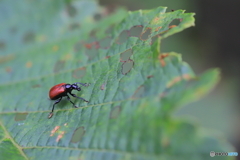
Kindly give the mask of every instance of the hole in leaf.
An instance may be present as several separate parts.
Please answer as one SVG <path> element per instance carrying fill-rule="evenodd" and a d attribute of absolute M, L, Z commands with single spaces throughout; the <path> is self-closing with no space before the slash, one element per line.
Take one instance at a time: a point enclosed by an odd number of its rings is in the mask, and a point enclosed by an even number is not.
<path fill-rule="evenodd" d="M 95 38 L 96 36 L 97 30 L 92 30 L 90 33 L 90 37 L 91 37 Z"/>
<path fill-rule="evenodd" d="M 29 113 L 17 113 L 15 116 L 15 121 L 20 121 L 25 120 L 28 114 Z"/>
<path fill-rule="evenodd" d="M 144 86 L 141 85 L 140 88 L 139 86 L 133 95 L 132 98 L 141 98 L 143 95 L 145 90 Z"/>
<path fill-rule="evenodd" d="M 121 63 L 122 62 L 126 62 L 130 57 L 132 54 L 132 49 L 128 49 L 130 50 L 126 50 L 125 52 L 121 53 L 120 58 Z"/>
<path fill-rule="evenodd" d="M 29 43 L 34 41 L 35 39 L 35 34 L 32 32 L 28 32 L 24 35 L 23 39 L 24 43 Z"/>
<path fill-rule="evenodd" d="M 111 34 L 113 31 L 114 25 L 110 26 L 110 27 L 106 29 L 105 33 L 107 34 Z"/>
<path fill-rule="evenodd" d="M 110 115 L 110 119 L 116 119 L 119 115 L 121 111 L 121 106 L 115 106 L 111 111 Z"/>
<path fill-rule="evenodd" d="M 180 23 L 180 19 L 174 19 L 174 21 L 173 19 L 169 25 L 169 29 L 173 28 L 179 25 Z"/>
<path fill-rule="evenodd" d="M 85 74 L 86 72 L 86 68 L 84 67 L 80 68 L 75 69 L 72 73 L 72 76 L 77 79 L 78 79 L 82 78 Z"/>
<path fill-rule="evenodd" d="M 75 30 L 80 28 L 80 24 L 76 23 L 74 23 L 69 26 L 69 30 Z"/>
<path fill-rule="evenodd" d="M 54 68 L 53 72 L 54 70 L 54 73 L 58 72 L 63 69 L 65 65 L 65 61 L 61 60 L 60 60 L 56 62 Z"/>
<path fill-rule="evenodd" d="M 155 43 L 157 41 L 160 36 L 159 34 L 151 38 L 151 45 Z"/>
<path fill-rule="evenodd" d="M 129 71 L 130 72 L 134 65 L 134 61 L 130 59 L 128 60 L 122 64 L 122 74 L 126 75 Z"/>
<path fill-rule="evenodd" d="M 2 50 L 6 48 L 6 45 L 4 41 L 0 41 L 0 50 Z"/>
<path fill-rule="evenodd" d="M 118 44 L 122 44 L 122 43 L 126 42 L 129 36 L 129 31 L 127 30 L 125 30 L 121 32 L 118 38 L 116 43 Z"/>
<path fill-rule="evenodd" d="M 68 4 L 66 10 L 68 14 L 70 17 L 74 17 L 77 13 L 77 11 L 75 7 L 69 4 L 69 6 Z"/>
<path fill-rule="evenodd" d="M 76 143 L 80 141 L 85 133 L 85 131 L 84 127 L 81 127 L 77 128 L 74 132 L 73 137 L 72 135 L 71 141 L 72 143 Z"/>
<path fill-rule="evenodd" d="M 99 41 L 99 46 L 103 49 L 108 49 L 110 46 L 112 38 L 108 37 L 105 38 Z"/>
<path fill-rule="evenodd" d="M 98 50 L 99 49 L 94 48 L 89 49 L 85 50 L 85 53 L 89 60 L 90 60 L 97 56 Z M 96 46 L 95 45 L 95 47 L 96 47 Z"/>
<path fill-rule="evenodd" d="M 143 26 L 141 25 L 136 25 L 138 26 L 134 26 L 128 31 L 130 32 L 130 36 L 135 37 L 139 37 L 141 35 L 143 28 Z"/>
<path fill-rule="evenodd" d="M 141 40 L 145 40 L 144 41 L 148 39 L 150 37 L 152 29 L 151 28 L 147 28 L 141 35 Z"/>
<path fill-rule="evenodd" d="M 95 13 L 93 17 L 95 21 L 99 21 L 102 17 L 103 16 L 99 13 Z"/>

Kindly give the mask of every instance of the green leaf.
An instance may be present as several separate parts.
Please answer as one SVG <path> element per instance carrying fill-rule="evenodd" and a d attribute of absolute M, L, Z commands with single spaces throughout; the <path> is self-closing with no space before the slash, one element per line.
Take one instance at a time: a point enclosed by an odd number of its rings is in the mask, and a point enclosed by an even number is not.
<path fill-rule="evenodd" d="M 197 99 L 209 92 L 219 79 L 219 71 L 215 69 L 206 72 L 200 76 L 196 76 L 188 64 L 182 61 L 180 53 L 160 53 L 160 46 L 161 40 L 194 25 L 194 13 L 186 13 L 182 10 L 167 13 L 165 7 L 159 7 L 155 9 L 130 12 L 120 9 L 109 15 L 93 1 L 29 1 L 25 0 L 17 1 L 2 0 L 0 4 L 0 18 L 1 25 L 0 34 L 0 76 L 0 89 L 1 93 L 0 102 L 0 159 L 96 159 L 100 160 L 117 159 L 212 159 L 209 155 L 211 151 L 221 152 L 234 151 L 227 142 L 222 142 L 210 134 L 201 135 L 199 128 L 192 123 L 171 118 L 172 111 L 182 105 Z M 90 102 L 88 103 L 72 98 L 72 101 L 80 108 L 75 108 L 65 99 L 56 105 L 53 117 L 48 119 L 53 103 L 48 98 L 49 88 L 60 83 L 75 83 L 73 82 L 91 83 L 89 87 L 82 87 L 81 92 L 74 92 Z M 172 25 L 172 21 L 177 21 L 177 25 Z M 230 157 L 217 157 L 221 159 L 227 159 Z"/>

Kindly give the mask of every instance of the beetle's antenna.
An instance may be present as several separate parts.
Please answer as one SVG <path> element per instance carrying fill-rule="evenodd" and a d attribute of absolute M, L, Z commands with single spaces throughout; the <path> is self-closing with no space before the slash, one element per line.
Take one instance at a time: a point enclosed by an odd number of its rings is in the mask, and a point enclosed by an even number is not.
<path fill-rule="evenodd" d="M 73 84 L 79 84 L 83 86 L 89 86 L 91 84 L 87 83 L 83 83 L 77 82 Z"/>

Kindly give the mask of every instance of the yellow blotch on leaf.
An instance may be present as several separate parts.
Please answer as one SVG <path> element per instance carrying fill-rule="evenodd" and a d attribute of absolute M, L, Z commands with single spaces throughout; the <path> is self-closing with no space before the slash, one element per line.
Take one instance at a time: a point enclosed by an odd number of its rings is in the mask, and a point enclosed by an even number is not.
<path fill-rule="evenodd" d="M 31 68 L 32 67 L 32 63 L 33 62 L 29 61 L 25 64 L 26 68 Z"/>
<path fill-rule="evenodd" d="M 71 53 L 68 53 L 64 55 L 64 60 L 71 60 L 73 56 L 72 55 Z"/>
<path fill-rule="evenodd" d="M 59 50 L 59 46 L 55 45 L 52 47 L 53 52 L 54 51 L 55 52 Z"/>

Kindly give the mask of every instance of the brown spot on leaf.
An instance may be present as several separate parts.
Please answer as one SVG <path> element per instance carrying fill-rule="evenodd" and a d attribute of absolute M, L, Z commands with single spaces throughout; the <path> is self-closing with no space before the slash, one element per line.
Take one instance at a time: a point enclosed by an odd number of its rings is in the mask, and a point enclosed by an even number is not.
<path fill-rule="evenodd" d="M 106 85 L 106 83 L 103 83 L 100 88 L 102 90 L 104 90 Z"/>
<path fill-rule="evenodd" d="M 92 48 L 92 43 L 86 43 L 84 44 L 85 48 L 90 49 Z"/>
<path fill-rule="evenodd" d="M 85 133 L 85 128 L 84 127 L 81 127 L 77 128 L 74 132 L 73 137 L 72 135 L 71 141 L 72 143 L 76 143 L 80 141 L 84 135 Z"/>
<path fill-rule="evenodd" d="M 132 54 L 132 49 L 129 49 L 124 52 L 120 54 L 120 61 L 122 62 L 126 62 L 128 59 L 129 61 L 129 59 Z"/>
<path fill-rule="evenodd" d="M 169 26 L 169 29 L 176 27 L 178 27 L 176 25 L 173 25 Z"/>
<path fill-rule="evenodd" d="M 139 37 L 141 35 L 143 28 L 143 26 L 141 25 L 138 25 L 134 26 L 129 30 L 130 36 L 135 37 Z"/>
<path fill-rule="evenodd" d="M 181 81 L 182 78 L 179 76 L 177 77 L 176 77 L 168 83 L 167 84 L 167 88 L 171 87 L 172 86 L 178 82 Z"/>
<path fill-rule="evenodd" d="M 72 76 L 77 79 L 78 79 L 82 78 L 85 74 L 86 72 L 86 68 L 84 67 L 79 68 L 75 69 L 72 73 Z"/>
<path fill-rule="evenodd" d="M 29 113 L 17 113 L 15 116 L 15 121 L 21 121 L 25 120 L 28 114 Z"/>
<path fill-rule="evenodd" d="M 160 63 L 163 68 L 166 64 L 164 60 L 164 58 L 168 57 L 170 55 L 167 53 L 163 53 L 165 54 L 159 54 L 158 58 Z"/>
<path fill-rule="evenodd" d="M 149 79 L 153 77 L 155 76 L 152 75 L 147 76 L 148 80 Z"/>
<path fill-rule="evenodd" d="M 158 22 L 160 19 L 160 17 L 156 17 L 153 19 L 153 23 L 158 23 Z"/>
<path fill-rule="evenodd" d="M 143 32 L 142 33 L 140 38 L 142 39 L 140 40 L 144 40 L 144 41 L 148 39 L 148 37 L 149 39 L 152 31 L 152 29 L 151 28 L 145 28 L 147 29 Z"/>
<path fill-rule="evenodd" d="M 55 127 L 51 132 L 50 136 L 52 136 L 59 130 L 60 126 L 55 126 Z"/>
<path fill-rule="evenodd" d="M 184 74 L 182 75 L 183 79 L 188 80 L 189 80 L 194 78 L 188 74 Z"/>
<path fill-rule="evenodd" d="M 32 63 L 33 62 L 29 61 L 25 64 L 26 68 L 31 68 L 32 67 Z"/>
<path fill-rule="evenodd" d="M 155 29 L 156 32 L 160 30 L 162 27 L 160 26 Z"/>
<path fill-rule="evenodd" d="M 144 93 L 145 89 L 143 85 L 139 86 L 141 87 L 138 87 L 132 97 L 133 98 L 138 98 L 142 97 L 142 96 Z"/>
<path fill-rule="evenodd" d="M 134 65 L 134 61 L 130 59 L 127 60 L 127 61 L 122 64 L 122 74 L 126 75 L 126 74 L 130 72 Z"/>
<path fill-rule="evenodd" d="M 121 106 L 116 106 L 113 108 L 112 109 L 110 113 L 110 119 L 114 119 L 118 118 L 119 115 L 121 111 Z"/>
<path fill-rule="evenodd" d="M 105 59 L 108 59 L 112 56 L 106 56 Z"/>
<path fill-rule="evenodd" d="M 56 142 L 60 142 L 59 141 L 63 136 L 65 134 L 64 130 L 63 132 L 62 130 L 58 136 L 57 135 Z"/>
<path fill-rule="evenodd" d="M 61 60 L 60 60 L 56 62 L 53 70 L 54 73 L 61 71 L 64 67 L 65 65 L 65 61 Z"/>
<path fill-rule="evenodd" d="M 7 55 L 5 56 L 1 56 L 0 59 L 0 63 L 2 63 L 10 61 L 14 59 L 16 57 L 13 55 Z"/>
<path fill-rule="evenodd" d="M 189 80 L 193 78 L 188 74 L 185 74 L 181 76 L 178 76 L 174 78 L 168 83 L 167 84 L 167 88 L 169 88 L 173 86 L 175 84 L 179 82 L 184 79 L 185 80 Z"/>
<path fill-rule="evenodd" d="M 8 67 L 7 68 L 6 66 L 5 71 L 8 73 L 12 72 L 12 68 Z"/>

